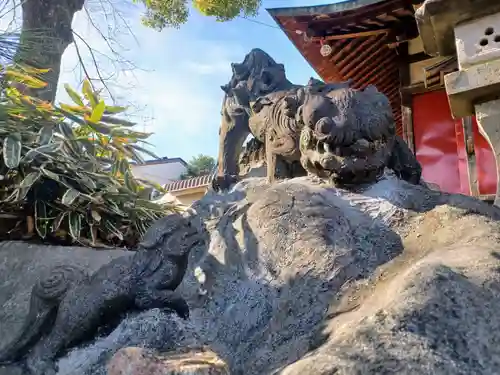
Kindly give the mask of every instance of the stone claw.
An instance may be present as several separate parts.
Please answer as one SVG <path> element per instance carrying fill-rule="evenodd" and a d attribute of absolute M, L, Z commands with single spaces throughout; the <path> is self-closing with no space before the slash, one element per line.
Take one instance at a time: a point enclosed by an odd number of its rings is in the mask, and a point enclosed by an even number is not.
<path fill-rule="evenodd" d="M 176 312 L 178 316 L 185 320 L 188 320 L 190 316 L 190 310 L 188 305 L 186 301 L 182 298 L 178 298 L 178 299 L 170 301 L 167 305 L 167 308 L 169 308 Z"/>

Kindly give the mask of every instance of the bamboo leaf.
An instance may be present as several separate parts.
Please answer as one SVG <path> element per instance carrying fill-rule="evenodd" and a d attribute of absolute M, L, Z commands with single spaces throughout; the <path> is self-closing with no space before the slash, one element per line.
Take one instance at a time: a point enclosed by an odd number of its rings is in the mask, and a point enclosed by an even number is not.
<path fill-rule="evenodd" d="M 125 186 L 132 192 L 136 193 L 137 191 L 137 185 L 134 180 L 134 178 L 132 174 L 129 170 L 126 170 L 124 174 L 124 178 Z"/>
<path fill-rule="evenodd" d="M 92 210 L 91 213 L 92 218 L 96 221 L 95 222 L 99 223 L 100 222 L 102 217 L 101 216 L 96 210 Z"/>
<path fill-rule="evenodd" d="M 10 80 L 14 80 L 24 84 L 25 85 L 30 88 L 39 89 L 43 88 L 47 86 L 47 83 L 46 83 L 41 80 L 27 74 L 23 74 L 23 73 L 11 70 L 9 70 L 5 72 L 6 79 Z"/>
<path fill-rule="evenodd" d="M 128 161 L 124 158 L 123 158 L 118 161 L 118 168 L 121 174 L 125 175 L 129 170 L 130 172 L 130 165 Z"/>
<path fill-rule="evenodd" d="M 83 107 L 84 105 L 82 99 L 79 94 L 75 91 L 67 84 L 64 85 L 66 91 L 73 101 L 76 104 Z"/>
<path fill-rule="evenodd" d="M 64 212 L 59 213 L 53 221 L 52 226 L 52 232 L 56 232 L 60 228 L 61 224 L 66 216 L 68 215 L 68 212 L 66 211 L 62 211 Z"/>
<path fill-rule="evenodd" d="M 69 124 L 62 122 L 59 125 L 59 129 L 61 134 L 67 139 L 69 140 L 73 140 L 75 137 L 75 135 L 73 129 Z"/>
<path fill-rule="evenodd" d="M 85 79 L 83 83 L 82 91 L 85 97 L 90 103 L 92 108 L 95 108 L 98 104 L 98 100 L 92 89 L 89 79 Z"/>
<path fill-rule="evenodd" d="M 144 185 L 155 189 L 161 192 L 165 193 L 166 191 L 164 188 L 164 187 L 157 183 L 143 179 L 136 179 L 136 181 L 137 181 Z"/>
<path fill-rule="evenodd" d="M 81 227 L 81 215 L 77 212 L 70 212 L 69 215 L 68 220 L 69 228 L 69 232 L 71 236 L 74 240 L 78 241 L 80 237 Z"/>
<path fill-rule="evenodd" d="M 62 198 L 61 199 L 62 204 L 69 206 L 77 199 L 80 194 L 80 192 L 74 189 L 70 188 L 64 193 L 64 194 Z"/>
<path fill-rule="evenodd" d="M 38 172 L 32 172 L 26 175 L 25 177 L 20 184 L 20 188 L 31 188 L 36 181 L 40 178 L 41 173 L 37 171 Z"/>
<path fill-rule="evenodd" d="M 39 147 L 35 149 L 32 149 L 25 154 L 21 161 L 22 164 L 29 164 L 33 162 L 37 156 L 41 155 L 44 156 L 49 157 L 49 158 L 54 156 L 59 150 L 60 149 L 60 145 L 55 143 L 49 143 L 49 144 L 42 146 Z"/>
<path fill-rule="evenodd" d="M 48 225 L 47 218 L 46 206 L 44 202 L 39 200 L 38 199 L 35 203 L 35 228 L 38 234 L 41 238 L 45 238 L 47 234 Z"/>
<path fill-rule="evenodd" d="M 106 106 L 103 100 L 100 100 L 96 107 L 94 108 L 93 109 L 90 119 L 91 122 L 96 123 L 100 122 L 105 110 Z"/>
<path fill-rule="evenodd" d="M 49 143 L 52 139 L 53 135 L 53 127 L 51 126 L 43 126 L 40 130 L 38 134 L 37 143 L 41 145 L 45 145 Z"/>
<path fill-rule="evenodd" d="M 106 106 L 105 110 L 105 114 L 115 114 L 125 112 L 127 109 L 127 107 L 117 106 Z"/>
<path fill-rule="evenodd" d="M 107 229 L 116 236 L 119 240 L 123 240 L 123 235 L 121 231 L 117 228 L 116 227 L 111 221 L 107 220 L 104 224 Z"/>
<path fill-rule="evenodd" d="M 90 224 L 89 226 L 90 228 L 91 240 L 91 244 L 92 246 L 96 246 L 97 242 L 97 227 L 93 226 L 95 225 Z"/>
<path fill-rule="evenodd" d="M 5 138 L 3 146 L 3 153 L 4 163 L 8 169 L 12 169 L 17 168 L 19 165 L 21 157 L 21 148 L 22 146 L 21 141 L 21 137 L 19 133 L 9 135 Z"/>
<path fill-rule="evenodd" d="M 164 208 L 160 205 L 151 201 L 142 199 L 137 199 L 136 201 L 136 205 L 153 211 L 159 212 L 163 212 L 164 210 Z"/>
<path fill-rule="evenodd" d="M 86 124 L 85 120 L 61 108 L 59 108 L 59 111 L 65 116 L 69 119 L 81 125 L 86 126 Z"/>
<path fill-rule="evenodd" d="M 27 195 L 30 190 L 30 188 L 20 188 L 22 189 L 18 189 L 17 198 L 18 201 L 21 201 L 25 199 Z"/>
<path fill-rule="evenodd" d="M 146 154 L 156 159 L 160 159 L 160 157 L 155 154 L 155 153 L 135 144 L 130 144 L 129 146 L 138 151 Z"/>
<path fill-rule="evenodd" d="M 98 133 L 104 134 L 109 135 L 113 129 L 113 128 L 102 123 L 98 123 L 92 122 L 90 117 L 86 115 L 85 117 L 86 123 L 91 128 Z"/>
<path fill-rule="evenodd" d="M 82 115 L 86 113 L 91 113 L 91 109 L 87 107 L 84 105 L 80 106 L 70 105 L 63 103 L 59 103 L 59 108 L 70 113 L 77 115 Z"/>
<path fill-rule="evenodd" d="M 55 181 L 59 181 L 59 175 L 49 170 L 44 168 L 45 167 L 41 167 L 40 170 L 42 173 L 42 174 L 51 179 Z"/>
<path fill-rule="evenodd" d="M 132 122 L 122 119 L 105 115 L 103 115 L 101 121 L 112 124 L 120 125 L 124 126 L 131 127 L 136 125 L 136 123 Z"/>

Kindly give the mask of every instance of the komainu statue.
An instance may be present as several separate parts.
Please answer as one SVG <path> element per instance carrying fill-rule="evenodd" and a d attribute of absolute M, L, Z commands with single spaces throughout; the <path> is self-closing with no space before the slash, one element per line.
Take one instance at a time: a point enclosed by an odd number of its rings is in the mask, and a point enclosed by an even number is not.
<path fill-rule="evenodd" d="M 232 63 L 233 75 L 229 83 L 221 88 L 226 92 L 223 101 L 219 144 L 218 171 L 214 184 L 216 190 L 226 190 L 238 177 L 238 159 L 244 141 L 250 133 L 265 149 L 268 180 L 273 181 L 275 177 L 277 157 L 290 164 L 299 162 L 305 171 L 331 180 L 334 184 L 345 185 L 372 182 L 382 174 L 385 167 L 392 169 L 398 177 L 416 184 L 420 183 L 421 167 L 402 139 L 396 135 L 395 125 L 389 100 L 372 85 L 363 90 L 356 90 L 350 87 L 349 82 L 327 84 L 312 77 L 306 86 L 293 85 L 286 77 L 284 66 L 275 62 L 268 54 L 259 49 L 253 49 L 240 64 Z"/>
<path fill-rule="evenodd" d="M 185 300 L 175 290 L 181 282 L 186 271 L 189 252 L 192 246 L 200 240 L 199 233 L 189 220 L 178 214 L 172 214 L 156 221 L 147 231 L 134 256 L 117 258 L 104 266 L 90 277 L 84 270 L 77 267 L 61 265 L 54 267 L 48 276 L 40 280 L 32 287 L 29 313 L 16 339 L 0 351 L 0 365 L 25 361 L 30 375 L 56 375 L 55 361 L 68 350 L 94 337 L 100 328 L 117 325 L 127 312 L 148 310 L 153 308 L 170 309 L 186 320 L 189 316 L 189 308 Z"/>

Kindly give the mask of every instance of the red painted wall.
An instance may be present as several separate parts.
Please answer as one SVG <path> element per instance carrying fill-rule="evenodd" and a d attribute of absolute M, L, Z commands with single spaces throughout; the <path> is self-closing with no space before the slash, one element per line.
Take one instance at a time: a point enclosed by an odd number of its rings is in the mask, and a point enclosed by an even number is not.
<path fill-rule="evenodd" d="M 480 194 L 495 194 L 496 192 L 497 175 L 494 154 L 485 138 L 479 133 L 478 126 L 474 117 L 472 120 L 474 143 L 476 162 L 476 168 L 478 183 L 478 189 Z"/>
<path fill-rule="evenodd" d="M 467 162 L 462 134 L 462 141 L 456 142 L 460 137 L 456 130 L 462 126 L 460 120 L 456 121 L 452 119 L 445 90 L 441 90 L 413 96 L 413 128 L 416 154 L 417 160 L 421 163 L 423 171 L 422 176 L 425 181 L 437 184 L 441 190 L 452 193 L 470 194 L 467 173 Z"/>

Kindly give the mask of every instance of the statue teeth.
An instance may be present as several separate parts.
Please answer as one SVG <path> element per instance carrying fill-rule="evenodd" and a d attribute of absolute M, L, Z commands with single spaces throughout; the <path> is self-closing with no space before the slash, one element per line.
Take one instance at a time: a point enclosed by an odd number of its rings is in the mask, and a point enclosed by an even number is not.
<path fill-rule="evenodd" d="M 324 151 L 327 153 L 331 153 L 330 145 L 329 144 L 325 142 L 323 145 Z"/>

